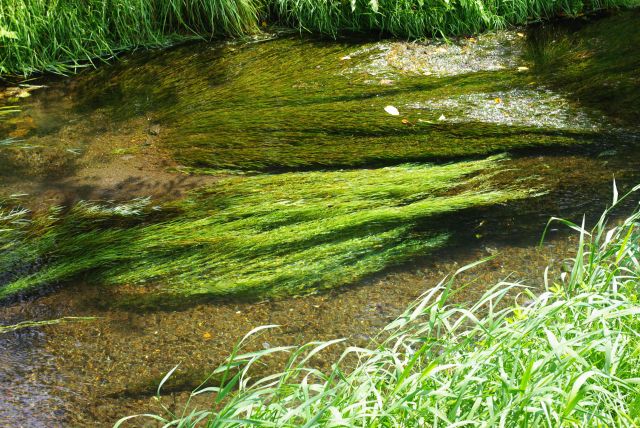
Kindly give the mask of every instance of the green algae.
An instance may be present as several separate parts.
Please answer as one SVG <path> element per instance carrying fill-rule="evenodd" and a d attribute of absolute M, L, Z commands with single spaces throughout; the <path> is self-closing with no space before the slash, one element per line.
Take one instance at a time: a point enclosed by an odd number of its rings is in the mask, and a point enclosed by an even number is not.
<path fill-rule="evenodd" d="M 558 94 L 537 86 L 529 74 L 518 71 L 520 42 L 512 35 L 481 37 L 478 43 L 469 42 L 450 47 L 383 42 L 379 43 L 325 42 L 287 38 L 240 45 L 231 44 L 205 49 L 182 48 L 162 53 L 139 66 L 136 60 L 101 71 L 77 83 L 79 112 L 102 108 L 114 120 L 144 114 L 161 127 L 162 144 L 185 169 L 199 172 L 242 171 L 281 171 L 392 165 L 400 163 L 451 159 L 533 148 L 570 147 L 607 143 L 607 137 L 596 129 L 601 123 Z M 399 108 L 400 116 L 391 116 L 383 110 L 388 104 Z M 429 74 L 428 65 L 438 66 L 438 75 Z M 415 68 L 408 68 L 403 58 L 411 58 Z M 442 71 L 447 63 L 451 64 L 446 74 Z M 504 55 L 501 60 L 496 58 L 496 51 Z"/>
<path fill-rule="evenodd" d="M 532 192 L 517 183 L 494 190 L 492 177 L 502 169 L 498 158 L 439 166 L 407 164 L 388 168 L 325 172 L 308 172 L 229 178 L 211 187 L 199 190 L 188 199 L 157 207 L 144 200 L 121 205 L 78 204 L 67 213 L 55 212 L 35 218 L 32 223 L 20 224 L 18 238 L 5 244 L 0 260 L 4 272 L 9 272 L 0 288 L 0 298 L 45 285 L 80 278 L 90 272 L 91 281 L 108 284 L 156 284 L 156 292 L 183 296 L 206 295 L 236 295 L 271 296 L 305 293 L 352 283 L 388 267 L 407 262 L 445 244 L 449 230 L 437 226 L 439 217 L 473 207 L 493 205 L 530 196 Z M 6 218 L 5 223 L 17 224 L 15 216 Z"/>

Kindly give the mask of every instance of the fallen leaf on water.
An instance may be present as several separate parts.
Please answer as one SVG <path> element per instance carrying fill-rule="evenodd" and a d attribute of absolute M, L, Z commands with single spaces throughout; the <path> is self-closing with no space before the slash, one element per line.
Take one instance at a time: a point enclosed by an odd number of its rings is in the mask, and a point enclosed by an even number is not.
<path fill-rule="evenodd" d="M 386 112 L 391 115 L 397 116 L 400 114 L 398 109 L 396 107 L 389 105 L 384 108 L 385 112 Z"/>

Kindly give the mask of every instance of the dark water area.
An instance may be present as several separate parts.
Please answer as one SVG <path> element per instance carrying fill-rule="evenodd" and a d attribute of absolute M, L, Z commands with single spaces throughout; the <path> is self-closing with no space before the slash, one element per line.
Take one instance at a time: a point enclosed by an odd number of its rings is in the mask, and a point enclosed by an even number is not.
<path fill-rule="evenodd" d="M 606 115 L 615 125 L 626 126 L 637 126 L 640 119 L 640 113 L 637 107 L 640 97 L 637 89 L 640 81 L 640 59 L 638 55 L 637 43 L 639 39 L 637 28 L 639 16 L 636 11 L 623 14 L 619 14 L 595 21 L 585 20 L 566 21 L 552 25 L 542 25 L 529 31 L 525 57 L 534 64 L 536 73 L 543 78 L 547 86 L 561 90 L 570 98 L 584 106 L 595 109 Z"/>
<path fill-rule="evenodd" d="M 253 344 L 255 348 L 347 337 L 350 344 L 363 345 L 416 297 L 460 266 L 492 255 L 494 259 L 463 275 L 459 283 L 470 283 L 458 300 L 473 300 L 487 286 L 509 275 L 533 286 L 540 284 L 544 267 L 550 264 L 553 277 L 576 243 L 556 224 L 544 246 L 536 246 L 550 215 L 593 221 L 610 202 L 614 176 L 621 193 L 640 182 L 640 39 L 638 11 L 625 11 L 595 19 L 547 24 L 460 40 L 454 44 L 351 40 L 323 41 L 288 37 L 258 40 L 248 43 L 191 44 L 161 51 L 125 55 L 121 61 L 70 77 L 28 82 L 35 86 L 0 90 L 0 106 L 16 106 L 20 111 L 0 118 L 0 195 L 7 205 L 23 205 L 40 212 L 56 205 L 70 206 L 80 200 L 124 201 L 149 195 L 157 203 L 179 199 L 194 189 L 216 185 L 220 179 L 263 173 L 354 170 L 420 162 L 449 163 L 507 152 L 506 172 L 496 178 L 497 185 L 507 187 L 524 179 L 546 193 L 542 196 L 440 216 L 419 226 L 426 230 L 451 233 L 448 246 L 352 285 L 306 297 L 259 301 L 195 299 L 183 301 L 149 300 L 149 289 L 129 284 L 108 287 L 91 281 L 91 275 L 0 306 L 0 324 L 74 316 L 94 316 L 96 320 L 73 322 L 0 334 L 0 426 L 110 426 L 122 415 L 159 410 L 154 389 L 167 371 L 182 363 L 161 402 L 178 410 L 190 391 L 226 356 L 234 343 L 254 326 L 279 323 L 282 327 Z M 339 348 L 313 362 L 326 368 Z M 634 196 L 618 213 L 628 213 L 640 198 Z M 395 106 L 400 115 L 386 114 L 386 106 Z"/>

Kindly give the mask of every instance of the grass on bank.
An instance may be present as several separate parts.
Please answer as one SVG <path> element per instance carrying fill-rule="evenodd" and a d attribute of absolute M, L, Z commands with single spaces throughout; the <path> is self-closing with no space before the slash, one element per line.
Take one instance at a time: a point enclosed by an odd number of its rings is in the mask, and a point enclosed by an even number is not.
<path fill-rule="evenodd" d="M 601 9 L 639 5 L 637 0 L 565 0 L 558 2 L 547 0 L 486 1 L 410 0 L 222 0 L 87 0 L 80 2 L 73 0 L 3 0 L 0 4 L 0 73 L 29 74 L 38 71 L 66 73 L 99 57 L 109 57 L 122 50 L 166 45 L 188 38 L 247 35 L 257 33 L 259 22 L 269 22 L 333 36 L 342 31 L 372 32 L 412 38 L 462 35 L 564 15 L 572 16 Z"/>
<path fill-rule="evenodd" d="M 75 0 L 3 0 L 0 4 L 0 74 L 13 73 L 26 75 L 39 71 L 65 73 L 101 57 L 109 57 L 121 51 L 138 47 L 150 47 L 163 46 L 200 35 L 204 37 L 229 36 L 239 36 L 257 31 L 258 1 L 250 0 L 88 0 L 79 2 Z"/>
<path fill-rule="evenodd" d="M 299 347 L 279 348 L 243 353 L 242 345 L 253 335 L 270 326 L 254 329 L 240 342 L 227 361 L 211 375 L 225 379 L 220 386 L 197 389 L 192 395 L 212 394 L 211 407 L 204 409 L 186 407 L 179 413 L 137 415 L 154 419 L 168 426 L 191 427 L 286 427 L 337 426 L 370 427 L 446 427 L 463 426 L 486 427 L 631 427 L 640 424 L 640 305 L 638 298 L 640 279 L 640 256 L 639 211 L 613 228 L 607 225 L 608 210 L 592 230 L 565 222 L 580 232 L 580 239 L 571 272 L 551 283 L 544 273 L 544 292 L 535 294 L 522 284 L 503 282 L 492 287 L 477 301 L 464 306 L 449 302 L 455 275 L 428 291 L 400 317 L 385 327 L 377 342 L 368 349 L 349 347 L 328 373 L 309 367 L 309 359 L 337 341 L 312 343 Z M 290 354 L 284 372 L 257 379 L 251 378 L 251 368 L 270 354 L 283 352 Z M 117 428 L 136 416 L 120 419 Z M 520 297 L 515 305 L 508 303 L 517 293 Z M 355 367 L 344 363 L 355 359 Z"/>
<path fill-rule="evenodd" d="M 179 295 L 220 295 L 241 293 L 259 295 L 295 294 L 351 283 L 383 269 L 412 259 L 442 245 L 447 239 L 446 226 L 434 223 L 428 228 L 421 227 L 425 221 L 442 221 L 443 215 L 474 207 L 494 205 L 533 195 L 525 184 L 499 185 L 492 178 L 503 168 L 500 158 L 484 159 L 441 166 L 407 164 L 388 168 L 325 172 L 307 172 L 228 178 L 197 192 L 187 199 L 156 208 L 144 199 L 121 205 L 78 204 L 66 212 L 56 211 L 27 220 L 24 212 L 7 212 L 0 220 L 0 299 L 47 284 L 81 278 L 88 272 L 92 281 L 108 284 L 162 284 L 161 290 Z"/>

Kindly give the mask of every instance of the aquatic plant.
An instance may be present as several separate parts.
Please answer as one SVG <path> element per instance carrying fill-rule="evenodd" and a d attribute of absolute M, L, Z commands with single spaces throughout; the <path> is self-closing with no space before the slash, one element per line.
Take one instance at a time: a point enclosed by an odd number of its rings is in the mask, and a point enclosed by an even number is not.
<path fill-rule="evenodd" d="M 61 318 L 48 320 L 34 321 L 24 321 L 16 324 L 10 325 L 0 325 L 0 335 L 3 334 L 27 328 L 31 328 L 44 326 L 55 325 L 68 322 L 84 321 L 95 320 L 95 317 L 63 317 Z"/>
<path fill-rule="evenodd" d="M 614 16 L 588 23 L 567 23 L 563 25 L 546 26 L 536 31 L 530 31 L 524 56 L 534 65 L 534 73 L 549 86 L 562 89 L 567 96 L 576 100 L 581 104 L 605 113 L 613 120 L 626 126 L 639 124 L 640 113 L 636 107 L 640 101 L 640 93 L 637 75 L 637 71 L 640 67 L 640 56 L 635 48 L 640 42 L 640 34 L 637 30 L 637 23 L 640 18 L 640 10 L 633 10 L 624 15 Z"/>
<path fill-rule="evenodd" d="M 0 107 L 0 117 L 14 113 L 16 113 L 20 111 L 17 107 L 13 106 L 4 106 Z"/>
<path fill-rule="evenodd" d="M 471 111 L 496 112 L 496 104 L 492 95 L 527 85 L 524 77 L 513 71 L 480 72 L 469 75 L 430 79 L 423 76 L 404 76 L 392 85 L 381 85 L 362 82 L 372 76 L 348 74 L 362 62 L 366 63 L 374 59 L 352 59 L 347 67 L 337 59 L 344 48 L 329 46 L 317 49 L 319 59 L 308 57 L 305 44 L 292 40 L 260 45 L 260 51 L 249 48 L 227 60 L 225 65 L 235 72 L 228 82 L 208 85 L 206 74 L 193 73 L 189 83 L 179 80 L 179 85 L 165 85 L 174 89 L 174 102 L 157 114 L 158 120 L 167 125 L 166 146 L 182 165 L 199 170 L 238 170 L 261 171 L 337 167 L 355 167 L 448 159 L 536 147 L 566 147 L 604 143 L 604 136 L 588 126 L 592 122 L 586 117 L 573 128 L 552 115 L 547 115 L 552 122 L 543 127 L 530 123 L 514 123 L 508 112 L 503 124 L 473 119 Z M 528 96 L 551 109 L 578 117 L 581 112 L 573 106 L 562 105 L 550 95 L 541 91 Z M 450 106 L 453 93 L 466 101 L 472 95 L 484 99 L 474 107 Z M 284 70 L 272 60 L 279 57 L 276 51 L 286 45 L 288 58 L 308 58 L 291 61 Z M 390 116 L 383 110 L 389 104 L 401 109 L 401 117 Z M 236 69 L 245 61 L 249 61 L 261 73 L 253 73 L 248 69 Z M 446 103 L 446 107 L 434 108 L 439 102 Z M 440 120 L 444 113 L 451 118 Z M 457 116 L 464 120 L 451 120 Z"/>
<path fill-rule="evenodd" d="M 363 0 L 156 0 L 152 1 L 126 0 L 115 2 L 107 0 L 88 0 L 81 2 L 66 0 L 51 2 L 39 0 L 4 0 L 0 5 L 0 73 L 15 73 L 28 74 L 37 71 L 68 72 L 99 57 L 111 57 L 120 50 L 165 45 L 189 38 L 210 38 L 216 36 L 235 36 L 254 33 L 263 19 L 283 25 L 294 26 L 302 30 L 335 35 L 342 31 L 374 32 L 412 38 L 436 35 L 448 36 L 466 34 L 549 18 L 560 14 L 571 15 L 607 8 L 637 5 L 639 0 L 602 0 L 587 2 L 579 0 L 568 0 L 560 2 L 532 0 L 505 1 L 497 0 L 486 2 L 478 0 L 469 1 Z"/>
<path fill-rule="evenodd" d="M 91 280 L 108 284 L 131 284 L 152 283 L 160 285 L 157 291 L 186 296 L 199 294 L 218 295 L 236 294 L 265 295 L 297 294 L 351 283 L 383 269 L 412 259 L 442 245 L 447 239 L 447 227 L 424 227 L 426 222 L 441 222 L 442 215 L 474 207 L 498 204 L 532 195 L 521 182 L 498 186 L 492 178 L 502 169 L 498 158 L 439 166 L 408 164 L 387 168 L 344 171 L 292 173 L 223 179 L 210 187 L 199 190 L 186 199 L 155 208 L 145 199 L 122 205 L 79 204 L 64 213 L 59 210 L 35 217 L 0 254 L 0 265 L 7 276 L 0 284 L 0 298 L 47 284 L 73 279 L 90 272 Z"/>
<path fill-rule="evenodd" d="M 608 131 L 599 114 L 589 115 L 576 103 L 569 103 L 564 96 L 538 87 L 528 73 L 517 72 L 515 54 L 500 56 L 498 60 L 482 60 L 469 68 L 470 58 L 494 57 L 498 48 L 517 51 L 520 42 L 497 36 L 487 36 L 439 54 L 435 45 L 408 48 L 402 43 L 347 44 L 338 42 L 323 43 L 289 37 L 258 43 L 220 45 L 195 52 L 189 47 L 158 53 L 152 58 L 139 58 L 75 78 L 73 97 L 77 109 L 105 113 L 114 124 L 144 114 L 160 129 L 159 142 L 181 166 L 196 172 L 217 173 L 221 171 L 287 171 L 305 169 L 394 165 L 409 162 L 437 161 L 509 151 L 564 147 L 613 146 L 619 144 L 618 136 Z M 412 64 L 429 64 L 435 62 L 434 55 L 443 63 L 452 65 L 445 76 L 426 76 L 421 72 L 406 71 L 397 63 L 407 56 Z M 388 115 L 384 109 L 391 104 L 399 110 L 399 116 Z"/>
<path fill-rule="evenodd" d="M 428 291 L 400 317 L 386 326 L 369 348 L 349 347 L 328 373 L 314 368 L 309 360 L 339 340 L 248 352 L 242 348 L 252 337 L 273 326 L 258 327 L 246 335 L 225 363 L 210 375 L 221 381 L 215 386 L 200 387 L 190 397 L 212 394 L 211 405 L 205 409 L 188 405 L 180 411 L 124 417 L 116 424 L 116 428 L 139 416 L 151 418 L 167 426 L 193 427 L 197 426 L 218 427 L 270 426 L 275 427 L 357 426 L 362 427 L 468 426 L 538 427 L 587 426 L 631 427 L 640 424 L 640 325 L 638 295 L 640 280 L 640 236 L 637 229 L 640 218 L 638 211 L 617 226 L 607 226 L 608 210 L 593 229 L 563 221 L 579 232 L 580 239 L 570 272 L 551 282 L 545 270 L 542 293 L 537 294 L 522 284 L 504 281 L 490 288 L 478 301 L 454 305 L 449 299 L 459 288 L 455 275 L 474 266 L 466 266 Z M 282 372 L 260 378 L 251 378 L 252 368 L 273 354 L 286 352 L 290 356 Z M 160 383 L 159 392 L 173 370 Z"/>

